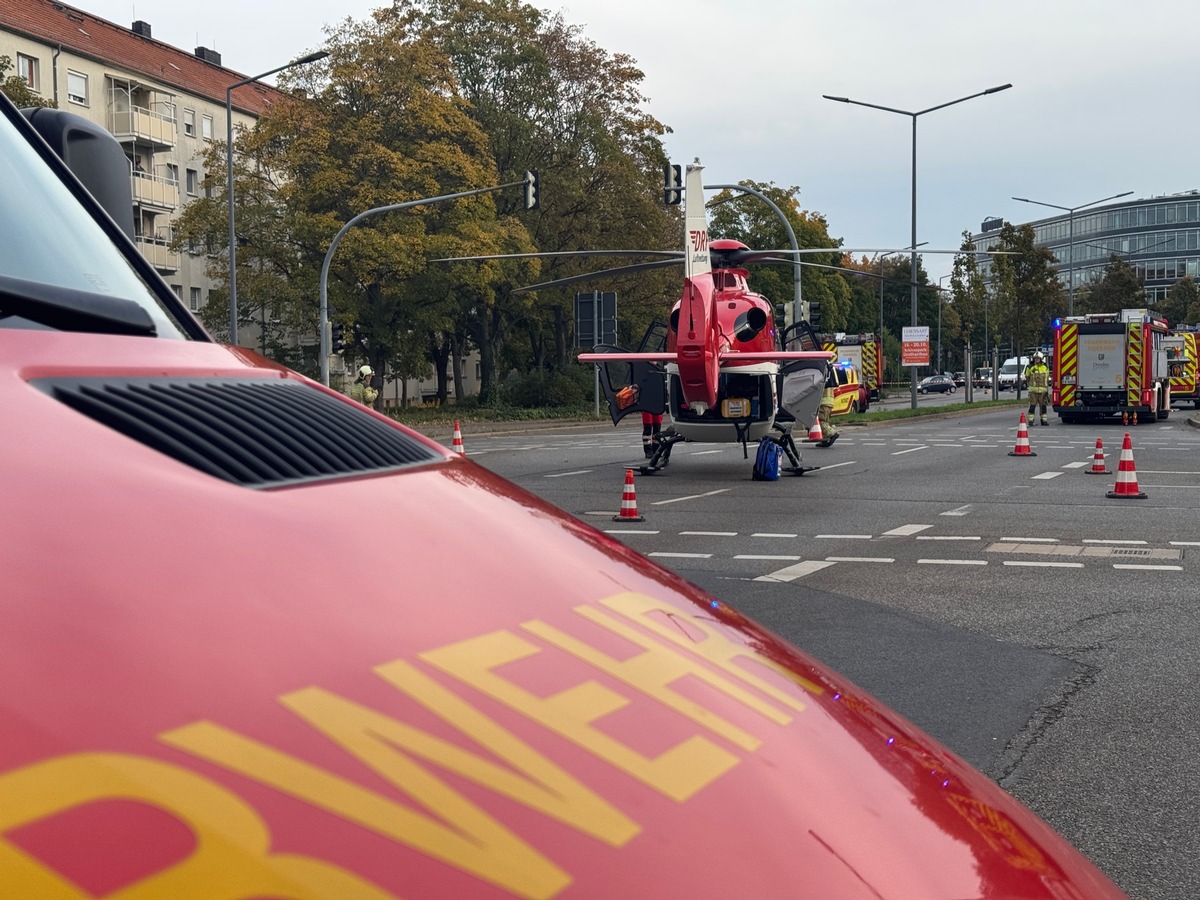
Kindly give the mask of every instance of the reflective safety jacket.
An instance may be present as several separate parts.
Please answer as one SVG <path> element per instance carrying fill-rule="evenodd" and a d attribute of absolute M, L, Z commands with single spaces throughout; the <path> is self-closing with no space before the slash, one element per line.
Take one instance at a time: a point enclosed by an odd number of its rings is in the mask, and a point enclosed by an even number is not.
<path fill-rule="evenodd" d="M 1025 377 L 1028 391 L 1031 393 L 1044 393 L 1048 392 L 1049 386 L 1049 371 L 1047 366 L 1043 363 L 1032 363 L 1025 370 Z"/>

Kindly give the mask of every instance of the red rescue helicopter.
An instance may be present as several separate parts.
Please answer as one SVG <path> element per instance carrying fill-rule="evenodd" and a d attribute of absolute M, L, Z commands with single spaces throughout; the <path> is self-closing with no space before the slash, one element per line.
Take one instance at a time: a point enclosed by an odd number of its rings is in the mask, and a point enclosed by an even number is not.
<path fill-rule="evenodd" d="M 748 443 L 768 438 L 780 446 L 789 463 L 780 470 L 799 475 L 820 467 L 804 466 L 792 430 L 799 423 L 806 433 L 816 415 L 833 354 L 822 350 L 811 327 L 801 320 L 779 334 L 771 301 L 749 288 L 747 266 L 753 263 L 795 264 L 788 250 L 755 251 L 735 240 L 709 240 L 700 162 L 687 166 L 684 184 L 684 249 L 680 251 L 629 251 L 629 255 L 668 255 L 668 259 L 622 266 L 523 287 L 519 291 L 527 292 L 683 263 L 685 268 L 682 294 L 672 310 L 667 325 L 653 324 L 636 352 L 602 344 L 579 356 L 579 361 L 599 363 L 600 381 L 614 424 L 635 411 L 661 415 L 669 410 L 670 423 L 654 444 L 651 458 L 640 468 L 643 474 L 653 474 L 668 465 L 672 449 L 678 442 L 741 443 L 746 456 Z M 572 255 L 615 255 L 618 251 L 581 251 Z M 497 258 L 468 257 L 445 261 Z M 564 255 L 535 253 L 516 256 Z"/>
<path fill-rule="evenodd" d="M 9 438 L 0 445 L 0 895 L 16 897 L 592 898 L 611 897 L 925 897 L 1120 898 L 1122 893 L 1053 830 L 982 773 L 855 686 L 693 584 L 464 457 L 249 349 L 214 342 L 134 245 L 128 157 L 102 128 L 61 110 L 38 110 L 32 125 L 0 94 L 0 215 L 23 223 L 16 249 L 0 245 L 0 403 Z M 51 144 L 86 169 L 90 189 L 73 176 Z M 464 553 L 463 528 L 482 538 Z M 372 552 L 381 534 L 397 552 Z"/>

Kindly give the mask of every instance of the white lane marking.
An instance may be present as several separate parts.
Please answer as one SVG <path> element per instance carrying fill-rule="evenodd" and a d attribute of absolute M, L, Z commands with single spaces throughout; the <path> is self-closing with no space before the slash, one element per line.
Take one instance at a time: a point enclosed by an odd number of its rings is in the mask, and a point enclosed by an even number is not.
<path fill-rule="evenodd" d="M 1173 571 L 1182 571 L 1182 566 L 1164 565 L 1147 565 L 1125 564 L 1114 564 L 1113 569 L 1138 570 Z"/>
<path fill-rule="evenodd" d="M 918 535 L 915 540 L 940 541 L 979 541 L 983 539 L 979 536 L 934 536 Z"/>
<path fill-rule="evenodd" d="M 862 441 L 861 444 L 863 446 L 887 446 L 887 442 L 883 441 Z"/>
<path fill-rule="evenodd" d="M 884 532 L 884 536 L 909 536 L 931 528 L 932 525 L 909 524 Z"/>
<path fill-rule="evenodd" d="M 578 470 L 574 471 L 554 474 L 549 474 L 542 477 L 547 478 L 556 478 L 576 475 L 587 474 L 594 470 Z"/>
<path fill-rule="evenodd" d="M 651 505 L 662 505 L 694 499 L 699 499 L 727 492 L 731 489 L 719 489 L 713 491 L 707 492 L 703 494 L 686 496 L 653 502 Z"/>
<path fill-rule="evenodd" d="M 658 530 L 647 530 L 625 529 L 605 529 L 603 533 L 612 534 L 637 534 L 656 535 L 662 533 Z"/>
<path fill-rule="evenodd" d="M 844 539 L 869 540 L 873 537 L 872 535 L 854 534 L 817 534 L 814 538 L 821 539 Z"/>
<path fill-rule="evenodd" d="M 725 451 L 717 449 L 719 450 L 697 451 L 689 451 L 688 455 L 704 455 L 717 454 L 725 452 Z"/>
<path fill-rule="evenodd" d="M 1077 469 L 1091 464 L 1091 460 L 1087 461 L 1075 462 L 1066 464 L 1062 467 L 1065 469 Z"/>
<path fill-rule="evenodd" d="M 798 534 L 794 533 L 752 533 L 750 537 L 773 538 L 794 538 L 798 537 Z"/>
<path fill-rule="evenodd" d="M 1055 538 L 1037 537 L 1019 537 L 1005 536 L 1000 538 L 1000 542 L 1035 543 L 1039 542 L 1048 543 L 1057 543 L 1059 539 Z"/>
<path fill-rule="evenodd" d="M 766 575 L 756 577 L 754 581 L 762 581 L 789 582 L 820 570 L 834 564 L 828 561 L 808 560 L 776 571 Z"/>
<path fill-rule="evenodd" d="M 919 450 L 927 449 L 927 445 L 920 445 L 922 446 L 913 447 L 907 450 L 897 451 L 892 453 L 891 455 L 901 455 L 905 454 Z"/>
<path fill-rule="evenodd" d="M 1064 474 L 1060 471 L 1056 471 L 1054 472 L 1046 472 L 1031 477 L 1031 480 L 1049 480 Z"/>
<path fill-rule="evenodd" d="M 935 443 L 933 446 L 937 448 L 960 448 L 964 445 L 960 444 L 940 443 Z"/>
<path fill-rule="evenodd" d="M 1070 568 L 1083 568 L 1083 563 L 1063 562 L 1018 561 L 1004 561 L 1003 565 L 1007 566 L 1024 567 L 1047 567 Z"/>
<path fill-rule="evenodd" d="M 1178 541 L 1172 541 L 1168 543 L 1172 546 L 1200 546 L 1200 542 Z"/>
<path fill-rule="evenodd" d="M 702 559 L 706 559 L 711 558 L 712 554 L 698 553 L 657 552 L 653 552 L 647 555 L 652 557 L 669 558 Z"/>
<path fill-rule="evenodd" d="M 798 561 L 802 559 L 802 556 L 773 555 L 764 555 L 740 554 L 734 556 L 734 559 L 745 560 L 785 561 Z"/>
<path fill-rule="evenodd" d="M 679 535 L 704 536 L 736 536 L 738 532 L 708 531 L 681 531 Z"/>
<path fill-rule="evenodd" d="M 1200 475 L 1200 472 L 1194 471 L 1182 471 L 1160 470 L 1138 470 L 1140 474 L 1155 474 L 1178 475 L 1188 475 L 1195 476 Z"/>
<path fill-rule="evenodd" d="M 825 470 L 854 464 L 857 462 L 852 460 L 826 465 L 822 465 L 818 467 L 821 470 Z"/>
<path fill-rule="evenodd" d="M 971 508 L 971 505 L 966 505 L 958 508 L 940 513 L 943 516 L 963 516 L 967 515 Z"/>
<path fill-rule="evenodd" d="M 895 563 L 895 558 L 869 557 L 843 557 L 831 556 L 826 558 L 827 562 L 855 562 L 878 563 Z"/>
<path fill-rule="evenodd" d="M 933 559 L 919 558 L 916 563 L 921 564 L 946 565 L 975 565 L 986 566 L 989 562 L 985 560 L 953 559 Z"/>
<path fill-rule="evenodd" d="M 1149 541 L 1132 539 L 1082 539 L 1082 543 L 1087 544 L 1104 544 L 1127 545 L 1145 545 Z"/>

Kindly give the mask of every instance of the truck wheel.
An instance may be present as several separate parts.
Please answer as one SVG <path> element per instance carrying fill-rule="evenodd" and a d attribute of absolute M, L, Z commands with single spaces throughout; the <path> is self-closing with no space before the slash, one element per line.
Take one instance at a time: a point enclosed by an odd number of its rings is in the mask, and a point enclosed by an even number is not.
<path fill-rule="evenodd" d="M 851 404 L 851 413 L 856 414 L 860 412 L 859 404 L 857 400 L 853 400 Z"/>

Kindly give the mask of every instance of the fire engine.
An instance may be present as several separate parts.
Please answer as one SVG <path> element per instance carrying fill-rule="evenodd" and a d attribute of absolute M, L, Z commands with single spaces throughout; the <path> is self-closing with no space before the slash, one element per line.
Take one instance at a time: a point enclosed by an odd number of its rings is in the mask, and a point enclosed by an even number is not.
<path fill-rule="evenodd" d="M 1162 340 L 1167 356 L 1167 363 L 1170 379 L 1172 401 L 1190 401 L 1195 408 L 1200 408 L 1200 380 L 1198 374 L 1197 334 L 1200 326 L 1178 326 Z"/>
<path fill-rule="evenodd" d="M 1171 389 L 1164 338 L 1170 333 L 1167 321 L 1145 309 L 1127 309 L 1120 312 L 1070 317 L 1055 321 L 1054 349 L 1051 376 L 1051 403 L 1064 423 L 1082 422 L 1120 415 L 1123 421 L 1135 424 L 1167 419 L 1170 411 Z"/>
<path fill-rule="evenodd" d="M 871 400 L 876 401 L 880 399 L 880 390 L 883 383 L 884 361 L 882 339 L 878 335 L 871 333 L 848 334 L 844 333 L 825 333 L 818 336 L 823 349 L 836 355 L 835 363 L 853 365 L 860 375 L 861 381 L 867 386 Z"/>
<path fill-rule="evenodd" d="M 11 224 L 0 244 L 0 402 L 7 436 L 0 447 L 0 894 L 6 897 L 586 898 L 615 897 L 926 897 L 1119 898 L 1125 896 L 1084 857 L 996 783 L 866 693 L 697 586 L 468 459 L 247 348 L 220 345 L 204 329 L 134 245 L 129 160 L 113 137 L 83 118 L 51 108 L 27 120 L 0 94 L 0 218 Z"/>

